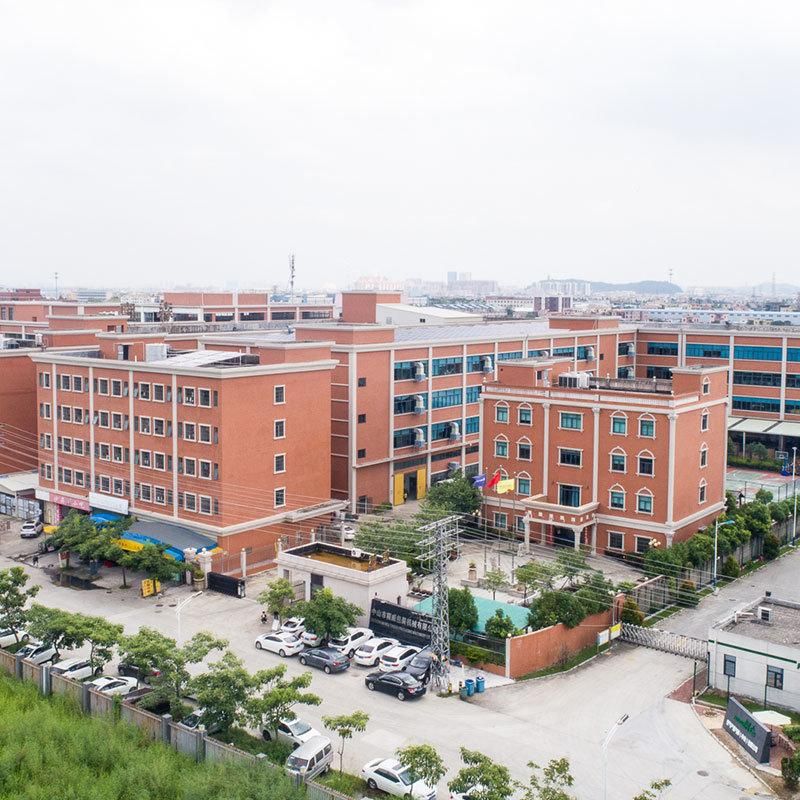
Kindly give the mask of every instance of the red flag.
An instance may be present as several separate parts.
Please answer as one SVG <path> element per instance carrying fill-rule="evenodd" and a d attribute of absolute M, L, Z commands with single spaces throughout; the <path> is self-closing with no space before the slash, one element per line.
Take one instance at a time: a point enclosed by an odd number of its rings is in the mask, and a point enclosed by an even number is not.
<path fill-rule="evenodd" d="M 499 468 L 493 475 L 486 485 L 486 489 L 491 489 L 499 483 L 501 479 L 501 472 Z"/>

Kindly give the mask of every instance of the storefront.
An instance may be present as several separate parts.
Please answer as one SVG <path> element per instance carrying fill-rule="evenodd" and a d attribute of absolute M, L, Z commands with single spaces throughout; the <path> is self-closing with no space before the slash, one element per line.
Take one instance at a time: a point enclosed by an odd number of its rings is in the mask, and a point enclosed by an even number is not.
<path fill-rule="evenodd" d="M 8 474 L 0 476 L 0 514 L 25 519 L 38 519 L 42 512 L 40 503 L 36 500 L 35 493 L 38 482 L 38 477 L 36 471 Z"/>
<path fill-rule="evenodd" d="M 41 489 L 36 489 L 36 498 L 44 502 L 43 520 L 46 524 L 57 525 L 66 517 L 70 510 L 75 509 L 87 513 L 91 513 L 91 505 L 87 499 Z"/>

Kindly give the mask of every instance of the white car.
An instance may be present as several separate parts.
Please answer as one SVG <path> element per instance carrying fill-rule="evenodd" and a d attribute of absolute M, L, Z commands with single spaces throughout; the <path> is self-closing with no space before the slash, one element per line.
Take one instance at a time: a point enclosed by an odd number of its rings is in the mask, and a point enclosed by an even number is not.
<path fill-rule="evenodd" d="M 43 532 L 43 523 L 39 520 L 27 520 L 21 525 L 20 536 L 22 538 L 36 538 Z"/>
<path fill-rule="evenodd" d="M 300 637 L 305 630 L 304 618 L 296 617 L 292 617 L 286 620 L 285 620 L 280 629 L 283 632 L 288 632 Z"/>
<path fill-rule="evenodd" d="M 30 642 L 18 650 L 17 654 L 23 656 L 21 657 L 38 665 L 52 661 L 57 655 L 55 648 L 51 645 L 38 642 Z"/>
<path fill-rule="evenodd" d="M 302 641 L 295 635 L 291 633 L 283 631 L 278 631 L 274 633 L 261 634 L 255 641 L 255 647 L 259 650 L 266 650 L 276 653 L 282 657 L 291 656 L 303 651 L 304 647 Z"/>
<path fill-rule="evenodd" d="M 377 665 L 382 655 L 395 647 L 399 646 L 399 641 L 393 638 L 373 637 L 359 647 L 354 655 L 353 660 L 357 665 L 368 667 L 373 667 Z"/>
<path fill-rule="evenodd" d="M 345 636 L 331 639 L 328 645 L 351 658 L 352 658 L 359 647 L 374 636 L 373 632 L 367 628 L 348 628 Z"/>
<path fill-rule="evenodd" d="M 27 642 L 29 635 L 25 630 L 17 630 L 17 635 L 16 638 L 12 629 L 0 629 L 0 648 L 6 648 L 14 645 L 18 641 L 21 643 Z"/>
<path fill-rule="evenodd" d="M 284 719 L 279 723 L 277 731 L 277 740 L 289 744 L 294 749 L 305 743 L 307 741 L 322 734 L 309 724 L 299 719 L 288 720 Z M 274 734 L 271 729 L 264 728 L 262 731 L 263 738 L 268 741 L 272 739 Z"/>
<path fill-rule="evenodd" d="M 361 776 L 372 790 L 378 789 L 396 796 L 418 800 L 433 800 L 436 796 L 436 789 L 427 785 L 421 780 L 412 783 L 408 768 L 402 765 L 397 759 L 391 758 L 383 759 L 379 758 L 368 762 L 361 771 Z"/>
<path fill-rule="evenodd" d="M 320 636 L 310 631 L 307 630 L 302 633 L 301 640 L 303 642 L 304 646 L 312 648 L 321 646 L 322 640 Z"/>
<path fill-rule="evenodd" d="M 137 688 L 137 678 L 118 676 L 103 676 L 89 683 L 89 685 L 106 695 L 118 695 L 123 696 L 128 694 Z"/>
<path fill-rule="evenodd" d="M 379 669 L 383 672 L 388 672 L 400 670 L 409 663 L 420 650 L 420 648 L 406 645 L 399 645 L 384 653 L 380 658 Z"/>
<path fill-rule="evenodd" d="M 98 668 L 93 668 L 91 662 L 84 658 L 72 658 L 61 660 L 51 667 L 51 674 L 58 675 L 76 680 L 80 680 L 97 675 L 102 671 Z"/>

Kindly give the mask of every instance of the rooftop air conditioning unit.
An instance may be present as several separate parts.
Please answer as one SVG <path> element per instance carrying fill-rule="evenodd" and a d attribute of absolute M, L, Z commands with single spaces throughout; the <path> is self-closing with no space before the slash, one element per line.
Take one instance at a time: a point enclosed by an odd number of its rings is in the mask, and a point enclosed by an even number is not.
<path fill-rule="evenodd" d="M 425 413 L 425 404 L 424 399 L 422 395 L 415 395 L 414 398 L 415 405 L 414 406 L 414 413 L 419 415 Z"/>
<path fill-rule="evenodd" d="M 421 362 L 414 362 L 414 380 L 418 382 L 424 381 L 426 377 L 425 370 L 425 365 Z"/>
<path fill-rule="evenodd" d="M 582 371 L 577 373 L 565 373 L 559 376 L 559 386 L 569 388 L 589 388 L 590 382 L 590 374 Z"/>
<path fill-rule="evenodd" d="M 772 620 L 772 616 L 773 608 L 764 606 L 758 606 L 758 621 L 763 622 L 770 623 Z"/>
<path fill-rule="evenodd" d="M 493 372 L 493 361 L 492 356 L 482 356 L 481 362 L 482 364 L 482 369 L 484 373 Z"/>
<path fill-rule="evenodd" d="M 145 360 L 149 362 L 167 359 L 168 348 L 166 344 L 160 343 L 147 343 L 145 346 Z"/>

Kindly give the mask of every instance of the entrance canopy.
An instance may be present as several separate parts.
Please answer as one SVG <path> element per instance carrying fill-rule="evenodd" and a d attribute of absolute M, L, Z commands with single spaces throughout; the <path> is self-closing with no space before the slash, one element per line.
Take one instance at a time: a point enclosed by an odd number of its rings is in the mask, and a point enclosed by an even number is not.
<path fill-rule="evenodd" d="M 36 471 L 30 472 L 23 472 L 0 475 L 0 493 L 16 496 L 20 494 L 33 492 L 38 486 L 38 475 Z"/>
<path fill-rule="evenodd" d="M 748 418 L 746 419 L 742 418 L 733 424 L 729 424 L 728 430 L 732 431 L 748 433 L 777 433 L 773 428 L 782 423 L 777 423 L 773 420 L 767 420 Z M 733 418 L 729 418 L 730 422 Z"/>

